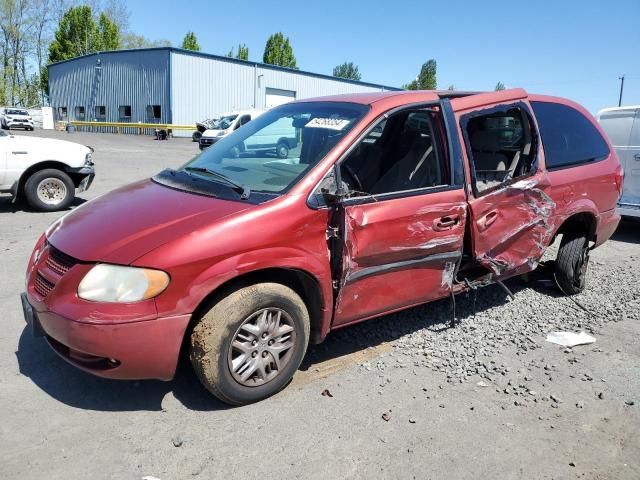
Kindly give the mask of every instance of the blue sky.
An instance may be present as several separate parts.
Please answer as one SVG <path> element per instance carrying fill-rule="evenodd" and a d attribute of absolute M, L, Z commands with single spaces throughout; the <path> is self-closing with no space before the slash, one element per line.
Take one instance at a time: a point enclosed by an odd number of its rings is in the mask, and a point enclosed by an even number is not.
<path fill-rule="evenodd" d="M 242 41 L 249 46 L 250 60 L 261 61 L 266 40 L 271 33 L 281 31 L 290 38 L 300 69 L 331 75 L 334 66 L 345 61 L 355 61 L 366 81 L 399 87 L 415 78 L 423 62 L 434 57 L 438 64 L 438 86 L 443 89 L 452 84 L 459 90 L 491 90 L 499 80 L 509 87 L 523 87 L 532 92 L 568 97 L 581 103 L 593 113 L 604 107 L 617 105 L 620 74 L 626 74 L 623 104 L 640 104 L 640 0 L 579 1 L 567 0 L 538 0 L 527 2 L 458 1 L 450 2 L 410 1 L 281 1 L 177 2 L 168 0 L 131 0 L 127 4 L 131 13 L 130 26 L 132 31 L 153 39 L 166 38 L 178 47 L 188 29 L 195 32 L 203 51 L 222 55 Z"/>

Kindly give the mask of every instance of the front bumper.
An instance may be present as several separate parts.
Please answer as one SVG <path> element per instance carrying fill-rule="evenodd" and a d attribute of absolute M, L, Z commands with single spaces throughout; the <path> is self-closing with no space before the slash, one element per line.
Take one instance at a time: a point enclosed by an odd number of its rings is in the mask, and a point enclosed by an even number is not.
<path fill-rule="evenodd" d="M 77 189 L 79 193 L 89 189 L 95 177 L 95 168 L 93 165 L 89 165 L 78 168 L 66 168 L 67 172 L 75 176 L 84 178 L 78 183 Z"/>
<path fill-rule="evenodd" d="M 27 128 L 31 129 L 35 127 L 32 121 L 10 120 L 12 121 L 6 121 L 6 126 L 9 128 Z"/>
<path fill-rule="evenodd" d="M 184 334 L 191 315 L 159 318 L 152 320 L 112 324 L 86 322 L 69 319 L 50 311 L 35 312 L 27 295 L 22 293 L 22 299 L 25 318 L 35 336 L 44 336 L 53 350 L 66 361 L 78 368 L 98 376 L 115 379 L 148 379 L 171 380 L 175 373 Z"/>
<path fill-rule="evenodd" d="M 201 137 L 199 140 L 199 150 L 203 150 L 208 147 L 214 145 L 219 139 L 224 137 Z"/>
<path fill-rule="evenodd" d="M 36 244 L 27 268 L 26 291 L 21 297 L 25 319 L 34 335 L 45 337 L 52 348 L 64 359 L 76 367 L 99 376 L 117 379 L 151 379 L 170 380 L 174 376 L 182 343 L 191 315 L 159 316 L 154 299 L 132 303 L 99 303 L 82 300 L 77 295 L 77 286 L 94 264 L 77 260 L 61 252 L 47 242 L 44 234 Z"/>

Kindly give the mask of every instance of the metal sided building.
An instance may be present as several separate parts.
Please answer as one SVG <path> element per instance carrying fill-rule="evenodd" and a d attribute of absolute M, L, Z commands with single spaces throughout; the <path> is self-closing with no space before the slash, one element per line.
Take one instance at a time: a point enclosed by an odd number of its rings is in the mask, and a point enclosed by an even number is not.
<path fill-rule="evenodd" d="M 161 47 L 96 53 L 48 65 L 50 101 L 56 121 L 85 121 L 163 123 L 186 125 L 230 111 L 250 108 L 267 109 L 292 100 L 327 95 L 401 89 L 364 82 L 342 79 L 331 76 L 169 47 Z"/>

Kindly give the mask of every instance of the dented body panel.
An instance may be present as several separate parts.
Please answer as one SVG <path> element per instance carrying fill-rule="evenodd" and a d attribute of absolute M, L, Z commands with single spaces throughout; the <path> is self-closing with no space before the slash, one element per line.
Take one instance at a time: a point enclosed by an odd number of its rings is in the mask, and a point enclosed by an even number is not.
<path fill-rule="evenodd" d="M 460 189 L 364 204 L 345 206 L 343 270 L 341 276 L 334 320 L 336 326 L 393 309 L 439 299 L 450 294 L 452 273 L 451 266 L 459 260 L 462 253 L 466 215 L 466 204 L 464 191 Z"/>

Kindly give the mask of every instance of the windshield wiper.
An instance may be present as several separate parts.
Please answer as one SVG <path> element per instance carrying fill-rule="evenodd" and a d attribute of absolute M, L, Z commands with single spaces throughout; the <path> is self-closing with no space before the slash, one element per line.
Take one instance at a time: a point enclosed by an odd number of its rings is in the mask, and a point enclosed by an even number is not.
<path fill-rule="evenodd" d="M 211 175 L 225 182 L 241 192 L 240 197 L 242 199 L 248 199 L 251 193 L 250 188 L 245 185 L 230 178 L 214 170 L 204 167 L 200 167 L 188 166 L 183 169 L 186 171 L 203 172 Z"/>

